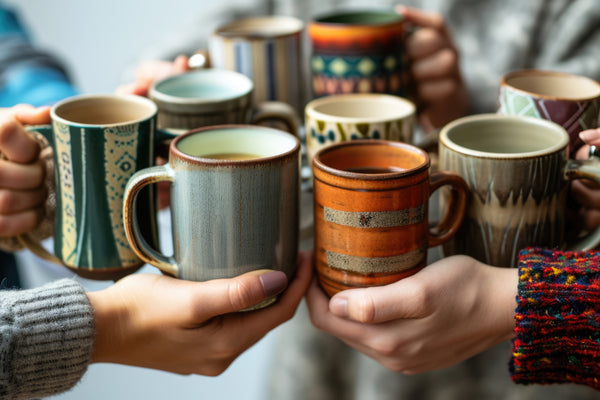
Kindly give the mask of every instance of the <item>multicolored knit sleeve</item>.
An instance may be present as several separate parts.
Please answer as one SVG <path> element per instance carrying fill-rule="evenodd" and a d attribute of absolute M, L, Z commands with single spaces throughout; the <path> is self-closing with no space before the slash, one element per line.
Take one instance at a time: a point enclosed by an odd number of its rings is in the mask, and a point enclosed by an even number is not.
<path fill-rule="evenodd" d="M 600 390 L 600 252 L 595 251 L 583 252 L 567 252 L 534 248 L 527 248 L 519 254 L 519 283 L 517 300 L 515 337 L 513 341 L 513 352 L 510 364 L 511 377 L 514 382 L 525 384 L 575 383 L 584 384 Z"/>

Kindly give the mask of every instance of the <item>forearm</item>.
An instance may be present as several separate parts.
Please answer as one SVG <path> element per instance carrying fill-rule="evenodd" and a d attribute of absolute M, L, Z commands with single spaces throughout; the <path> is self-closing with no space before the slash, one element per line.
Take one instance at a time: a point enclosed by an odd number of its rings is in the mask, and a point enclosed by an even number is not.
<path fill-rule="evenodd" d="M 2 365 L 0 372 L 0 398 L 22 399 L 47 396 L 68 390 L 78 382 L 85 372 L 90 361 L 94 339 L 94 323 L 91 307 L 83 287 L 73 280 L 61 280 L 36 289 L 17 291 L 0 291 L 0 358 Z"/>

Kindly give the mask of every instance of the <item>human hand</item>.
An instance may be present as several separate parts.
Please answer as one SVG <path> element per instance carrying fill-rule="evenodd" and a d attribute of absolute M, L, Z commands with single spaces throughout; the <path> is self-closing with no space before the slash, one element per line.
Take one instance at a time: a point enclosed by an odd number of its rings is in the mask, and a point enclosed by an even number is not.
<path fill-rule="evenodd" d="M 571 182 L 571 189 L 570 193 L 572 197 L 580 206 L 577 213 L 578 226 L 588 231 L 593 230 L 600 225 L 600 186 L 597 184 L 588 180 L 576 180 Z M 600 128 L 596 129 L 591 129 L 580 132 L 579 136 L 584 141 L 585 145 L 579 148 L 575 156 L 576 159 L 583 160 L 589 158 L 589 145 L 600 147 Z"/>
<path fill-rule="evenodd" d="M 318 328 L 338 337 L 357 350 L 371 357 L 392 371 L 414 374 L 441 368 L 457 363 L 512 337 L 514 328 L 514 316 L 518 283 L 518 269 L 489 267 L 467 256 L 452 256 L 429 265 L 416 274 L 386 286 L 342 291 L 329 299 L 314 281 L 306 296 L 312 322 Z"/>
<path fill-rule="evenodd" d="M 283 291 L 287 283 L 286 275 L 279 271 L 268 271 L 251 272 L 232 279 L 222 279 L 203 282 L 195 282 L 177 279 L 162 275 L 132 274 L 105 290 L 88 293 L 94 312 L 96 336 L 92 358 L 94 362 L 110 362 L 162 370 L 183 374 L 197 374 L 215 376 L 221 373 L 243 352 L 254 344 L 271 330 L 292 317 L 311 280 L 311 265 L 309 257 L 301 255 L 299 259 L 299 267 L 295 278 L 276 303 L 264 309 L 248 312 L 235 312 L 257 303 Z"/>
<path fill-rule="evenodd" d="M 50 124 L 49 107 L 34 108 L 28 105 L 18 105 L 11 108 L 0 109 L 0 152 L 3 156 L 0 160 L 0 237 L 10 237 L 32 231 L 39 223 L 43 214 L 43 207 L 47 193 L 44 185 L 45 171 L 43 161 L 39 158 L 40 152 L 40 146 L 36 141 L 25 129 L 24 125 Z"/>
<path fill-rule="evenodd" d="M 161 80 L 170 76 L 180 74 L 191 69 L 190 68 L 187 55 L 180 55 L 172 62 L 167 61 L 151 60 L 142 62 L 137 68 L 135 74 L 135 81 L 131 83 L 122 85 L 116 89 L 116 93 L 121 94 L 133 94 L 143 96 L 147 96 L 149 89 L 155 81 Z"/>
<path fill-rule="evenodd" d="M 415 87 L 416 100 L 420 110 L 419 119 L 424 132 L 428 133 L 443 126 L 449 122 L 467 114 L 468 110 L 468 94 L 462 78 L 459 66 L 459 54 L 453 42 L 452 36 L 442 16 L 438 14 L 424 12 L 417 9 L 399 5 L 395 10 L 404 17 L 407 22 L 418 28 L 406 38 L 406 50 L 411 66 L 411 72 Z"/>

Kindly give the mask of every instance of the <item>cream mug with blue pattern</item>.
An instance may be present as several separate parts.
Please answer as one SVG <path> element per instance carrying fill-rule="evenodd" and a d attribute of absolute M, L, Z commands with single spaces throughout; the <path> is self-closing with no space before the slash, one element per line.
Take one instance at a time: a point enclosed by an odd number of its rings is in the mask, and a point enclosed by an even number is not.
<path fill-rule="evenodd" d="M 155 150 L 169 134 L 156 131 L 157 106 L 150 100 L 141 96 L 101 95 L 79 95 L 64 100 L 54 105 L 51 111 L 51 125 L 29 127 L 28 131 L 40 133 L 47 139 L 53 150 L 56 209 L 54 237 L 54 255 L 27 236 L 19 237 L 22 243 L 41 258 L 67 267 L 83 277 L 94 279 L 117 279 L 136 270 L 144 264 L 130 247 L 123 227 L 122 204 L 125 185 L 134 172 L 154 164 Z M 150 190 L 140 195 L 137 212 L 140 221 L 140 229 L 146 239 L 157 244 L 156 205 L 154 192 Z"/>
<path fill-rule="evenodd" d="M 382 139 L 409 143 L 413 143 L 416 107 L 412 102 L 399 96 L 375 93 L 351 93 L 347 94 L 331 95 L 312 100 L 305 106 L 305 128 L 308 160 L 310 165 L 314 156 L 319 150 L 333 144 L 358 139 Z"/>

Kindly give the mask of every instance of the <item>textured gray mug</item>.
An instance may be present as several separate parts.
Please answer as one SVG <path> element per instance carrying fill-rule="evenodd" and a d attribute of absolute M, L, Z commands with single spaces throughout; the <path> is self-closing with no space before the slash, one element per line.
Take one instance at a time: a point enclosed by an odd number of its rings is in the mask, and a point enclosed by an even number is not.
<path fill-rule="evenodd" d="M 172 141 L 169 151 L 169 163 L 145 169 L 133 175 L 126 186 L 123 206 L 125 231 L 132 248 L 142 260 L 161 269 L 165 273 L 186 280 L 202 281 L 220 278 L 229 278 L 254 270 L 265 269 L 282 270 L 291 280 L 296 269 L 299 209 L 299 168 L 300 142 L 296 137 L 286 132 L 270 128 L 247 125 L 223 125 L 197 129 L 177 137 Z M 140 233 L 139 222 L 135 212 L 136 198 L 141 188 L 160 181 L 171 182 L 170 199 L 174 255 L 165 256 L 148 244 Z M 236 158 L 251 157 L 247 159 L 226 159 L 232 154 L 237 154 Z"/>
<path fill-rule="evenodd" d="M 462 226 L 453 238 L 444 245 L 444 254 L 466 254 L 486 263 L 503 267 L 516 265 L 518 252 L 524 247 L 531 246 L 577 250 L 586 250 L 594 247 L 600 243 L 600 228 L 581 238 L 566 237 L 566 216 L 569 181 L 573 179 L 590 179 L 600 183 L 600 161 L 596 158 L 580 161 L 568 159 L 569 135 L 564 128 L 553 122 L 532 117 L 483 114 L 458 119 L 445 126 L 440 133 L 439 146 L 439 168 L 457 173 L 464 178 L 470 188 L 470 199 Z M 442 195 L 442 209 L 446 203 Z"/>

